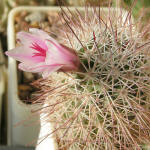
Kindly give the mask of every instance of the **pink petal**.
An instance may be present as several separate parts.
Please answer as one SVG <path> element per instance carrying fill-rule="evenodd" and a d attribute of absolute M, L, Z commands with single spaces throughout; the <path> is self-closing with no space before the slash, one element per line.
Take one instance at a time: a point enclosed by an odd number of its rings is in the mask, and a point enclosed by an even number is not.
<path fill-rule="evenodd" d="M 37 43 L 39 45 L 44 49 L 47 50 L 47 47 L 44 41 L 41 37 L 30 33 L 25 32 L 21 31 L 23 32 L 18 32 L 17 35 L 17 39 L 24 45 L 29 46 L 33 44 L 33 43 Z"/>
<path fill-rule="evenodd" d="M 66 46 L 61 44 L 62 49 L 62 53 L 66 56 L 67 56 L 66 60 L 68 57 L 68 60 L 72 60 L 70 61 L 77 63 L 78 66 L 79 64 L 79 59 L 75 51 L 76 50 L 71 49 L 73 48 L 66 47 Z"/>
<path fill-rule="evenodd" d="M 48 33 L 43 31 L 44 30 L 42 30 L 35 28 L 30 28 L 29 31 L 31 33 L 34 35 L 38 36 L 39 37 L 44 41 L 47 39 L 51 38 L 50 37 Z"/>
<path fill-rule="evenodd" d="M 45 40 L 50 41 L 51 41 L 51 44 L 56 46 L 59 47 L 60 45 L 57 41 L 50 36 L 47 32 L 45 32 L 42 30 L 35 28 L 30 28 L 29 31 L 33 34 L 39 37 L 44 41 L 47 41 Z M 50 44 L 50 43 L 49 42 L 49 44 Z"/>
<path fill-rule="evenodd" d="M 60 69 L 61 68 L 60 64 L 59 66 L 51 66 L 42 73 L 42 77 L 45 78 L 47 78 L 51 73 L 56 71 Z"/>
<path fill-rule="evenodd" d="M 17 60 L 21 62 L 25 62 L 34 63 L 43 61 L 43 58 L 41 57 L 33 57 L 33 53 L 36 51 L 34 50 L 33 49 L 26 46 L 19 46 L 21 47 L 17 47 L 11 50 L 7 51 L 6 52 L 5 54 L 12 57 Z"/>
<path fill-rule="evenodd" d="M 49 51 L 46 52 L 46 55 L 45 62 L 47 65 L 58 64 L 63 64 L 63 61 L 65 61 L 61 58 L 60 53 L 57 49 L 56 47 L 52 46 L 47 46 L 49 47 Z"/>
<path fill-rule="evenodd" d="M 31 65 L 30 63 L 20 63 L 18 67 L 20 67 L 18 68 L 24 71 L 38 73 L 38 72 L 42 72 L 50 66 L 45 65 L 44 63 L 40 63 Z"/>
<path fill-rule="evenodd" d="M 59 47 L 54 46 L 56 45 L 49 44 L 52 42 L 47 41 L 46 43 L 48 47 L 48 51 L 46 52 L 46 56 L 45 63 L 48 65 L 55 64 L 59 64 L 61 65 L 73 67 L 73 68 L 71 69 L 76 68 L 79 66 L 79 59 L 76 54 L 72 49 L 65 46 L 59 44 Z"/>
<path fill-rule="evenodd" d="M 20 68 L 18 69 L 24 70 L 22 71 L 37 73 L 42 73 L 42 75 L 44 78 L 48 77 L 51 73 L 60 69 L 62 67 L 59 65 L 50 65 L 52 66 L 48 65 L 43 64 L 45 63 L 40 63 L 32 66 L 28 63 L 29 64 L 21 63 L 20 63 L 18 67 Z"/>
<path fill-rule="evenodd" d="M 48 41 L 46 41 L 46 43 L 48 47 L 48 51 L 46 53 L 46 59 L 45 60 L 46 64 L 56 64 L 54 63 L 61 64 L 66 64 L 66 60 L 70 59 L 67 57 L 69 56 L 64 54 L 62 49 L 63 49 L 60 44 L 59 47 L 55 46 L 55 45 Z"/>

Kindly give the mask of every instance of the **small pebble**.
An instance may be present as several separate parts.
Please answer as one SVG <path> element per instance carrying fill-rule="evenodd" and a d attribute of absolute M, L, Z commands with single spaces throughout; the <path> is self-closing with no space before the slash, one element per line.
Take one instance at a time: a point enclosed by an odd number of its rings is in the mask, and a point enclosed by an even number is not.
<path fill-rule="evenodd" d="M 24 82 L 32 82 L 34 80 L 34 76 L 33 73 L 29 72 L 23 72 L 24 80 Z"/>
<path fill-rule="evenodd" d="M 49 22 L 47 21 L 43 21 L 45 22 L 40 22 L 39 25 L 41 29 L 46 29 L 44 28 L 50 27 Z"/>
<path fill-rule="evenodd" d="M 39 23 L 36 21 L 34 21 L 30 23 L 30 27 L 35 28 L 39 28 Z"/>
<path fill-rule="evenodd" d="M 39 22 L 37 23 L 44 21 L 46 17 L 47 16 L 43 13 L 39 12 L 34 12 L 25 17 L 25 21 L 30 22 Z"/>

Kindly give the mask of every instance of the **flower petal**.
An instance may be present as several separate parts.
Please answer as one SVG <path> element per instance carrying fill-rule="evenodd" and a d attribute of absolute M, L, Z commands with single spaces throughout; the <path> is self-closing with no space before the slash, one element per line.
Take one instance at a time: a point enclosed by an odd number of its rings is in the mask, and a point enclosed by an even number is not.
<path fill-rule="evenodd" d="M 34 35 L 38 36 L 39 37 L 43 40 L 49 39 L 50 37 L 48 33 L 43 31 L 44 30 L 42 30 L 35 28 L 30 28 L 29 31 L 31 33 Z"/>
<path fill-rule="evenodd" d="M 50 36 L 47 32 L 45 32 L 42 30 L 35 28 L 30 28 L 29 30 L 30 32 L 38 37 L 40 37 L 43 41 L 47 41 L 45 40 L 50 41 L 51 41 L 51 44 L 59 47 L 60 45 L 57 41 Z M 49 44 L 50 44 L 50 43 L 49 42 Z"/>
<path fill-rule="evenodd" d="M 48 65 L 57 64 L 64 65 L 65 67 L 69 66 L 67 67 L 72 67 L 72 70 L 76 69 L 75 68 L 77 69 L 79 65 L 79 59 L 75 52 L 75 51 L 70 48 L 67 47 L 60 44 L 59 43 L 59 47 L 54 46 L 56 45 L 50 44 L 48 44 L 52 42 L 48 41 L 46 43 L 48 47 L 48 51 L 46 52 L 46 56 L 45 63 Z"/>
<path fill-rule="evenodd" d="M 45 78 L 47 78 L 51 73 L 56 71 L 60 69 L 61 68 L 60 64 L 59 66 L 51 66 L 42 73 L 42 77 Z"/>
<path fill-rule="evenodd" d="M 44 63 L 40 63 L 32 66 L 28 63 L 24 64 L 26 63 L 20 63 L 18 67 L 20 69 L 27 72 L 40 73 L 42 73 L 42 76 L 45 78 L 49 76 L 50 74 L 51 73 L 60 69 L 62 67 L 59 65 L 45 65 Z"/>
<path fill-rule="evenodd" d="M 34 72 L 35 73 L 42 72 L 50 66 L 45 65 L 44 63 L 40 63 L 31 65 L 30 63 L 20 63 L 18 67 L 20 68 L 18 69 L 20 69 L 27 72 Z"/>
<path fill-rule="evenodd" d="M 21 62 L 25 62 L 34 63 L 43 61 L 43 58 L 39 56 L 40 57 L 36 56 L 38 57 L 33 57 L 34 50 L 33 49 L 26 46 L 19 46 L 21 47 L 17 47 L 11 50 L 5 52 L 5 54 L 12 57 L 17 60 Z"/>
<path fill-rule="evenodd" d="M 41 37 L 30 33 L 25 32 L 21 31 L 23 32 L 18 32 L 17 35 L 17 39 L 24 45 L 30 46 L 34 43 L 38 43 L 37 44 L 41 46 L 39 47 L 41 47 L 46 50 L 47 50 L 47 47 L 44 41 Z"/>
<path fill-rule="evenodd" d="M 46 43 L 48 47 L 48 51 L 46 52 L 46 56 L 45 63 L 50 65 L 51 64 L 66 64 L 66 61 L 69 59 L 67 55 L 64 54 L 62 49 L 64 48 L 62 47 L 61 46 L 60 44 L 59 47 L 58 47 L 50 42 L 51 41 L 46 41 Z"/>

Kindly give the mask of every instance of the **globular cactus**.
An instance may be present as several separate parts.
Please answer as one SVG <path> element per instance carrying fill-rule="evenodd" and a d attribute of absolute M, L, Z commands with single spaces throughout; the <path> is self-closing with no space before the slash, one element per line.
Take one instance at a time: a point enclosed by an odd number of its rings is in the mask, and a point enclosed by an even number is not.
<path fill-rule="evenodd" d="M 138 32 L 137 28 L 138 24 L 134 22 L 130 14 L 121 9 L 114 9 L 104 10 L 93 8 L 86 8 L 85 13 L 78 11 L 69 13 L 64 11 L 63 10 L 62 17 L 66 22 L 66 26 L 61 30 L 65 32 L 60 35 L 61 41 L 65 45 L 74 49 L 79 56 L 81 65 L 80 66 L 79 71 L 70 73 L 62 72 L 54 73 L 47 79 L 36 81 L 36 83 L 41 89 L 41 95 L 37 98 L 35 102 L 48 104 L 45 108 L 41 109 L 41 113 L 46 112 L 48 115 L 45 119 L 53 124 L 53 132 L 47 134 L 54 134 L 55 135 L 59 148 L 65 150 L 104 150 L 117 150 L 115 149 L 125 150 L 142 149 L 143 145 L 150 143 L 150 70 L 150 51 L 150 39 L 142 39 L 147 31 L 145 27 L 145 32 Z"/>

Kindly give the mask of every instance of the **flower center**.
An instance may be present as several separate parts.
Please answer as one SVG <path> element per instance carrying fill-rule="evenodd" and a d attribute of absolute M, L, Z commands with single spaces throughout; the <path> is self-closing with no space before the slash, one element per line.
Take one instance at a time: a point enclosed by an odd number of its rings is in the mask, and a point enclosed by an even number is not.
<path fill-rule="evenodd" d="M 46 50 L 41 47 L 41 46 L 36 43 L 32 43 L 32 46 L 29 47 L 35 50 L 35 52 L 34 52 L 32 57 L 41 56 L 42 57 L 46 57 Z"/>

